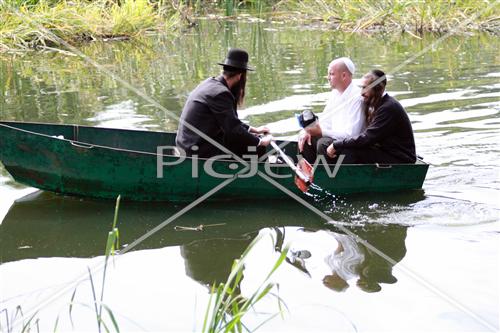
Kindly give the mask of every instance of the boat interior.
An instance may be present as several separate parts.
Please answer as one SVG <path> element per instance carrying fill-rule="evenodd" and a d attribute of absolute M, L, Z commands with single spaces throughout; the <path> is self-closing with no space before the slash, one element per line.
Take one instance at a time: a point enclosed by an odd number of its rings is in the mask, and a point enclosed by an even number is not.
<path fill-rule="evenodd" d="M 54 137 L 71 141 L 78 144 L 100 146 L 142 152 L 152 153 L 157 154 L 157 146 L 175 146 L 175 132 L 163 132 L 127 129 L 120 129 L 75 125 L 53 124 L 22 122 L 0 121 L 0 125 L 4 125 L 37 134 Z M 287 145 L 282 147 L 283 151 L 297 163 L 297 142 L 293 141 L 287 141 Z M 282 163 L 277 156 L 270 156 L 271 163 Z M 163 150 L 164 155 L 176 155 L 173 149 L 171 150 Z M 415 164 L 427 164 L 420 158 L 418 158 Z M 276 140 L 278 145 L 282 145 L 285 141 Z M 269 145 L 268 150 L 272 149 Z"/>
<path fill-rule="evenodd" d="M 0 121 L 0 125 L 4 125 L 41 135 L 49 136 L 61 139 L 69 140 L 78 144 L 100 146 L 142 152 L 152 153 L 157 154 L 157 146 L 175 146 L 175 132 L 162 132 L 141 130 L 108 128 L 76 125 L 52 124 L 40 123 L 20 122 Z M 297 143 L 292 141 L 287 144 L 282 150 L 295 160 L 296 160 Z M 173 150 L 164 149 L 164 155 L 175 155 Z M 284 142 L 277 140 L 278 145 Z"/>

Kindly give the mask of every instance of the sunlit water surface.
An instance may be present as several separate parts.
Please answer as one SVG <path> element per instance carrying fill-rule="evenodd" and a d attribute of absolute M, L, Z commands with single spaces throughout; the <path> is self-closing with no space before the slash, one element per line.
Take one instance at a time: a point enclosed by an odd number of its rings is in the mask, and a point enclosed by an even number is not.
<path fill-rule="evenodd" d="M 249 75 L 246 107 L 239 115 L 254 125 L 267 125 L 279 136 L 294 136 L 298 129 L 293 114 L 307 108 L 320 113 L 328 96 L 326 67 L 332 58 L 349 55 L 358 66 L 357 78 L 375 66 L 390 73 L 388 91 L 404 105 L 414 126 L 418 154 L 431 164 L 423 190 L 383 195 L 369 194 L 338 198 L 316 190 L 305 198 L 335 221 L 328 223 L 293 200 L 266 202 L 264 192 L 256 202 L 204 202 L 108 265 L 103 302 L 112 310 L 122 331 L 142 330 L 201 331 L 211 283 L 226 281 L 232 263 L 259 233 L 265 235 L 248 256 L 240 291 L 247 298 L 267 274 L 285 244 L 291 244 L 291 253 L 272 279 L 279 284 L 279 294 L 287 307 L 283 314 L 266 323 L 263 331 L 382 331 L 423 330 L 483 331 L 499 329 L 499 153 L 500 70 L 498 37 L 484 35 L 449 37 L 431 47 L 429 51 L 398 68 L 400 64 L 439 39 L 430 35 L 419 39 L 406 35 L 366 36 L 294 28 L 280 25 L 205 22 L 176 38 L 152 36 L 137 42 L 94 43 L 80 47 L 86 55 L 150 96 L 175 115 L 179 115 L 187 95 L 203 78 L 219 73 L 219 63 L 230 45 L 248 49 L 255 72 Z M 72 329 L 71 317 L 76 331 L 97 330 L 88 268 L 92 269 L 94 288 L 101 291 L 103 254 L 114 211 L 114 202 L 75 198 L 42 193 L 15 183 L 5 170 L 0 167 L 1 308 L 0 323 L 5 328 L 7 315 L 12 326 L 18 304 L 26 322 L 32 314 L 42 330 Z M 0 55 L 0 119 L 157 130 L 176 130 L 176 120 L 78 58 L 54 53 Z M 126 246 L 180 210 L 184 204 L 144 204 L 124 202 L 119 212 L 120 247 Z M 278 311 L 275 298 L 269 297 L 244 320 L 251 329 Z M 391 258 L 389 263 L 352 235 L 359 236 Z M 206 225 L 203 231 L 179 229 Z M 70 317 L 69 305 L 76 289 Z"/>

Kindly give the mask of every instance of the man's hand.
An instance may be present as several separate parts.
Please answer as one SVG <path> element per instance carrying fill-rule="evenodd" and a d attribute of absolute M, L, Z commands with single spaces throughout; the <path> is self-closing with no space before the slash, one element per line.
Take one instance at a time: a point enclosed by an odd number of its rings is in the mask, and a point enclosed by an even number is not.
<path fill-rule="evenodd" d="M 304 128 L 304 129 L 309 135 L 317 137 L 322 137 L 322 131 L 318 121 L 315 122 Z"/>
<path fill-rule="evenodd" d="M 261 138 L 260 137 L 260 141 L 258 145 L 259 146 L 268 146 L 273 139 L 273 136 L 271 135 L 266 135 Z"/>
<path fill-rule="evenodd" d="M 300 152 L 302 152 L 304 147 L 304 144 L 307 142 L 308 145 L 311 145 L 311 135 L 307 132 L 303 130 L 299 133 L 298 144 L 299 153 Z"/>
<path fill-rule="evenodd" d="M 268 134 L 270 133 L 270 129 L 267 127 L 265 126 L 261 126 L 256 128 L 254 127 L 250 127 L 250 132 L 256 134 Z"/>
<path fill-rule="evenodd" d="M 333 145 L 333 143 L 331 144 L 327 147 L 326 153 L 327 152 L 328 157 L 333 158 L 337 157 L 336 156 L 336 151 Z"/>

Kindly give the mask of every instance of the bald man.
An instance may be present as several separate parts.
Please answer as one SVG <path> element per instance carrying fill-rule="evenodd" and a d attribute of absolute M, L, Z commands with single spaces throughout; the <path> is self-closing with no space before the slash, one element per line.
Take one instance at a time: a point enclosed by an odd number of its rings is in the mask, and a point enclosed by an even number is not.
<path fill-rule="evenodd" d="M 318 147 L 322 146 L 323 141 L 341 140 L 350 137 L 357 137 L 366 127 L 366 117 L 363 111 L 362 104 L 363 100 L 360 89 L 351 81 L 355 72 L 355 65 L 349 58 L 343 57 L 333 60 L 328 67 L 328 79 L 332 92 L 329 98 L 322 114 L 320 114 L 318 121 L 306 127 L 300 132 L 298 141 L 299 151 L 306 160 L 312 164 L 316 159 L 318 152 Z"/>

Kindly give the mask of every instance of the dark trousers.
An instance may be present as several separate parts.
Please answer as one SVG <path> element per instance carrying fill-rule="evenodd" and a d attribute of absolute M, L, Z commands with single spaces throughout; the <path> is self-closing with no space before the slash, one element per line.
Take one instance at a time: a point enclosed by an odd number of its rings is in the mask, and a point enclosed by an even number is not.
<path fill-rule="evenodd" d="M 333 139 L 329 137 L 321 137 L 323 138 L 316 137 L 312 137 L 310 146 L 306 141 L 303 148 L 302 155 L 310 164 L 314 164 L 316 159 L 317 155 L 324 155 L 329 159 L 326 154 L 326 149 L 333 141 Z"/>
<path fill-rule="evenodd" d="M 354 148 L 342 149 L 336 152 L 336 157 L 332 159 L 327 155 L 326 151 L 328 147 L 334 140 L 329 137 L 318 138 L 314 136 L 311 140 L 311 145 L 305 143 L 302 155 L 309 163 L 314 164 L 317 156 L 321 155 L 325 156 L 327 162 L 330 164 L 336 163 L 340 155 L 344 155 L 343 164 L 364 164 L 379 163 L 383 164 L 402 163 L 411 163 L 413 162 L 402 161 L 396 158 L 384 151 L 374 146 L 359 148 Z"/>

